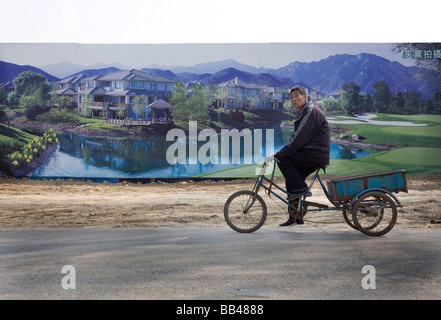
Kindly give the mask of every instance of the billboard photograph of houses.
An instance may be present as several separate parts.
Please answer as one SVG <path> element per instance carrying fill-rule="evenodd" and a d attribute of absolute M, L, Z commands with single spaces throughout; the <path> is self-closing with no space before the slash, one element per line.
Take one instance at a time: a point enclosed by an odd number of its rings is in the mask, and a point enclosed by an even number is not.
<path fill-rule="evenodd" d="M 350 174 L 402 169 L 412 173 L 440 173 L 441 137 L 441 45 L 436 43 L 346 43 L 174 44 L 70 44 L 0 43 L 0 175 L 41 179 L 42 178 L 120 179 L 167 178 L 224 178 L 253 177 L 263 158 L 280 150 L 292 136 L 297 113 L 290 103 L 290 89 L 298 84 L 306 89 L 308 102 L 321 108 L 327 117 L 331 130 L 331 163 L 327 171 L 332 174 Z"/>

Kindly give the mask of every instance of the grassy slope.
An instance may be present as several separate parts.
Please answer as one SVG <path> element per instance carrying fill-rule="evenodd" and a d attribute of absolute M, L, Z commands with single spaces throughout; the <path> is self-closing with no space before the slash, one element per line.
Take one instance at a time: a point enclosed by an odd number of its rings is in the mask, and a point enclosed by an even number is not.
<path fill-rule="evenodd" d="M 8 129 L 8 125 L 0 124 L 0 143 L 8 143 L 19 142 L 25 144 L 29 142 L 35 138 L 36 136 L 25 132 L 11 126 Z"/>
<path fill-rule="evenodd" d="M 429 125 L 422 127 L 388 126 L 367 124 L 351 125 L 353 131 L 361 134 L 367 138 L 364 142 L 400 146 L 400 148 L 392 149 L 387 151 L 379 152 L 360 158 L 350 160 L 344 159 L 331 159 L 331 163 L 326 170 L 326 174 L 339 175 L 352 175 L 377 172 L 391 170 L 405 169 L 408 174 L 441 174 L 441 115 L 391 115 L 381 114 L 374 120 L 391 121 L 406 121 L 416 123 L 424 123 Z M 210 173 L 200 176 L 208 178 L 255 177 L 255 173 L 257 165 L 247 165 Z M 276 168 L 276 176 L 282 176 L 279 170 Z"/>

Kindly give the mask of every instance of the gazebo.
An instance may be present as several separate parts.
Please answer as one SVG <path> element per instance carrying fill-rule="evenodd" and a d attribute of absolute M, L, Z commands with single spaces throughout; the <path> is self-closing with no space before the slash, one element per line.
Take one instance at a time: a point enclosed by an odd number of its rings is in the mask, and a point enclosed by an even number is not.
<path fill-rule="evenodd" d="M 152 123 L 161 123 L 159 122 L 169 123 L 171 119 L 170 112 L 170 104 L 162 99 L 158 99 L 146 107 L 150 108 L 152 113 Z"/>

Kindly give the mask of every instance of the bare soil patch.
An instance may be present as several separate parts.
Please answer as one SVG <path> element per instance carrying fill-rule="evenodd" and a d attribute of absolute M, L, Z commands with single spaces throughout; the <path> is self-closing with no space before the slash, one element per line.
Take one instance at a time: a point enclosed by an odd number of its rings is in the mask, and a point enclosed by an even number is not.
<path fill-rule="evenodd" d="M 223 206 L 228 197 L 234 192 L 245 189 L 250 191 L 255 180 L 209 181 L 188 181 L 172 183 L 163 183 L 159 182 L 142 184 L 126 182 L 114 183 L 102 183 L 68 180 L 37 180 L 6 178 L 0 178 L 0 229 L 70 228 L 178 227 L 227 227 L 223 215 Z M 404 206 L 398 209 L 397 226 L 409 228 L 441 228 L 441 175 L 407 175 L 409 192 L 395 194 Z M 321 228 L 349 228 L 339 211 L 306 214 L 304 227 Z M 286 207 L 277 199 L 261 193 L 268 207 L 268 218 L 263 228 L 276 227 L 288 217 Z M 330 205 L 317 182 L 313 189 L 313 195 L 310 200 Z M 324 176 L 325 180 L 337 177 Z M 284 185 L 282 178 L 276 181 Z"/>

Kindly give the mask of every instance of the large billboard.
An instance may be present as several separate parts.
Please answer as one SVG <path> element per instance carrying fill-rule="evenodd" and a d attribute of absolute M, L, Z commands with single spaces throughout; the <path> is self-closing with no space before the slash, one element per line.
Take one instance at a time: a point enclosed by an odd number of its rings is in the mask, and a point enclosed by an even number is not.
<path fill-rule="evenodd" d="M 441 46 L 436 43 L 229 43 L 205 44 L 130 44 L 0 43 L 0 173 L 5 176 L 40 178 L 128 179 L 157 178 L 230 178 L 254 176 L 264 157 L 280 150 L 292 136 L 296 113 L 290 102 L 290 89 L 297 84 L 307 89 L 308 102 L 323 109 L 331 128 L 331 163 L 327 172 L 338 174 L 403 169 L 411 173 L 439 173 L 441 110 L 441 91 L 439 79 L 441 55 Z"/>

